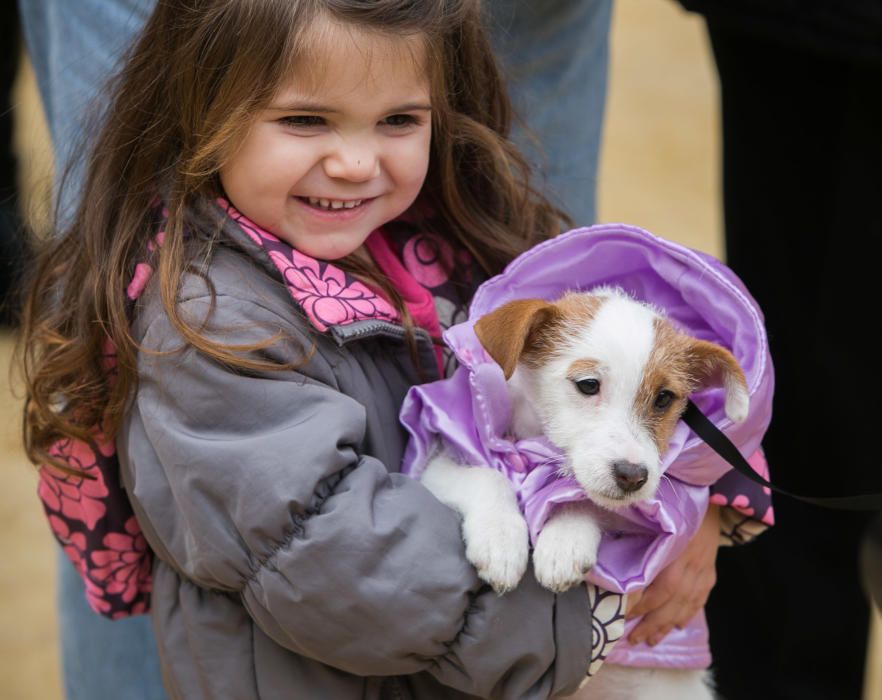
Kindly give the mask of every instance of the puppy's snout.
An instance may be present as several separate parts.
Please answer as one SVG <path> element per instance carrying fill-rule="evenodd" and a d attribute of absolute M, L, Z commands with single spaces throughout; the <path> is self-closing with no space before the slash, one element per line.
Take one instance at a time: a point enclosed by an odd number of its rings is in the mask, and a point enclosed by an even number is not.
<path fill-rule="evenodd" d="M 630 493 L 635 491 L 642 487 L 647 481 L 648 471 L 645 466 L 625 461 L 618 461 L 612 464 L 612 470 L 617 485 L 623 492 Z"/>

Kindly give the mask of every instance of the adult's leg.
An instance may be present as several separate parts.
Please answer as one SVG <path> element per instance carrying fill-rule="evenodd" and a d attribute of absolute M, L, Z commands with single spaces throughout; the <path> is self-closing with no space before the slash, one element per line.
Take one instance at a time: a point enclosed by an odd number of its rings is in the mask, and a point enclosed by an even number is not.
<path fill-rule="evenodd" d="M 67 167 L 87 142 L 87 135 L 102 106 L 102 88 L 114 72 L 121 54 L 129 45 L 152 8 L 154 0 L 23 0 L 20 7 L 26 45 L 35 70 L 54 148 L 56 174 L 67 176 L 58 211 L 62 221 L 77 203 L 80 169 Z M 66 557 L 58 552 L 58 607 L 64 687 L 68 700 L 95 700 L 101 698 L 118 698 L 122 700 L 165 700 L 156 647 L 148 616 L 141 616 L 121 621 L 109 621 L 93 613 L 86 603 L 82 582 Z"/>
<path fill-rule="evenodd" d="M 64 554 L 60 553 L 58 560 L 58 602 L 64 689 L 68 700 L 166 700 L 167 696 L 163 687 L 156 644 L 149 616 L 144 615 L 118 620 L 109 620 L 94 613 L 86 602 L 82 581 Z"/>
<path fill-rule="evenodd" d="M 488 0 L 487 7 L 488 24 L 496 52 L 501 59 L 516 112 L 528 129 L 516 123 L 512 138 L 523 150 L 539 176 L 537 183 L 552 201 L 569 213 L 577 226 L 590 225 L 596 220 L 596 179 L 606 93 L 610 24 L 612 0 Z"/>
<path fill-rule="evenodd" d="M 728 261 L 764 308 L 777 381 L 773 421 L 764 443 L 774 480 L 793 490 L 830 495 L 867 490 L 880 483 L 877 460 L 869 438 L 874 433 L 881 380 L 868 358 L 876 316 L 872 300 L 878 297 L 878 264 L 865 248 L 882 235 L 882 170 L 880 70 L 788 46 L 721 26 L 709 26 L 721 81 L 723 115 L 725 216 Z M 719 552 L 717 585 L 707 607 L 719 691 L 727 700 L 796 698 L 842 700 L 861 698 L 869 612 L 857 571 L 859 541 L 869 514 L 829 512 L 781 497 L 775 500 L 777 524 L 750 546 Z"/>
<path fill-rule="evenodd" d="M 25 42 L 35 73 L 54 148 L 57 183 L 63 175 L 68 174 L 59 208 L 62 217 L 75 206 L 78 194 L 78 168 L 67 174 L 68 165 L 78 162 L 104 106 L 102 90 L 117 68 L 120 57 L 129 46 L 155 4 L 155 0 L 20 0 L 19 5 Z"/>

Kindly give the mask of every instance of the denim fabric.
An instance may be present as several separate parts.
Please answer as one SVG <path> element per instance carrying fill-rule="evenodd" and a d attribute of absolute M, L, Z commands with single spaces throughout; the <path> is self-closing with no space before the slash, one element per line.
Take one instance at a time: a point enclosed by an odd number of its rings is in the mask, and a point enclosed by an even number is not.
<path fill-rule="evenodd" d="M 166 700 L 167 696 L 162 685 L 158 654 L 149 616 L 144 615 L 113 621 L 95 614 L 86 602 L 83 583 L 64 553 L 59 550 L 58 573 L 58 600 L 60 635 L 64 690 L 68 700 Z"/>
<path fill-rule="evenodd" d="M 546 196 L 572 216 L 575 226 L 588 226 L 596 220 L 596 179 L 606 92 L 612 0 L 491 0 L 487 4 L 488 24 L 497 54 L 501 58 L 518 119 L 530 129 L 516 122 L 513 139 L 524 151 L 539 177 L 537 183 Z"/>
<path fill-rule="evenodd" d="M 60 183 L 74 154 L 85 153 L 88 136 L 97 132 L 94 127 L 100 116 L 102 88 L 115 72 L 118 60 L 150 13 L 156 0 L 18 0 L 25 42 L 35 73 L 55 152 L 56 184 Z M 76 169 L 68 174 L 61 192 L 60 213 L 70 212 L 77 199 L 79 177 Z"/>
<path fill-rule="evenodd" d="M 608 34 L 612 0 L 489 0 L 487 4 L 493 42 L 503 61 L 516 110 L 530 126 L 532 137 L 519 126 L 513 135 L 539 173 L 545 172 L 544 191 L 582 226 L 594 223 L 596 176 L 607 76 Z M 99 101 L 103 84 L 112 76 L 119 58 L 149 14 L 156 0 L 19 0 L 25 39 L 34 68 L 55 150 L 55 172 L 66 177 L 59 208 L 62 220 L 76 202 L 79 178 L 78 167 L 66 172 L 73 156 L 83 153 L 103 105 Z M 92 613 L 85 602 L 82 583 L 65 556 L 60 554 L 58 598 L 64 682 L 68 700 L 158 700 L 166 697 L 162 688 L 155 641 L 147 616 L 111 622 Z"/>

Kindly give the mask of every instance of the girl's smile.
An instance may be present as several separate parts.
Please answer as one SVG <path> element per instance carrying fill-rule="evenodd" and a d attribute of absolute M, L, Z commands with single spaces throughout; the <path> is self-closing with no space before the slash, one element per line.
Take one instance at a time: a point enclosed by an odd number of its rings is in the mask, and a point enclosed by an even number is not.
<path fill-rule="evenodd" d="M 318 218 L 323 221 L 331 221 L 340 223 L 353 221 L 362 215 L 376 198 L 370 198 L 343 200 L 312 197 L 306 197 L 296 196 L 294 199 L 307 210 L 307 214 Z"/>
<path fill-rule="evenodd" d="M 268 107 L 258 114 L 248 134 L 220 170 L 220 179 L 226 195 L 238 210 L 303 253 L 319 259 L 334 260 L 355 252 L 371 232 L 405 212 L 419 195 L 428 169 L 431 138 L 431 105 L 429 81 L 424 68 L 425 51 L 421 37 L 398 38 L 373 32 L 361 32 L 323 20 L 328 26 L 319 29 L 329 49 L 314 51 L 298 61 L 296 74 L 278 90 Z"/>

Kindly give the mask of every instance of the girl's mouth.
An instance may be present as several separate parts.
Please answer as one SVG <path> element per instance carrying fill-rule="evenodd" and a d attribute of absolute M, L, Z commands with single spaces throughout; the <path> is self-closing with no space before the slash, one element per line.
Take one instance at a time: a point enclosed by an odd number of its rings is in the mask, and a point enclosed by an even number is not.
<path fill-rule="evenodd" d="M 305 196 L 295 196 L 294 198 L 307 214 L 317 220 L 334 224 L 347 223 L 355 220 L 362 216 L 376 198 L 368 198 L 344 200 L 339 200 Z"/>
<path fill-rule="evenodd" d="M 341 212 L 355 210 L 372 200 L 367 198 L 363 199 L 341 200 L 299 196 L 296 198 L 311 208 L 324 212 Z"/>

